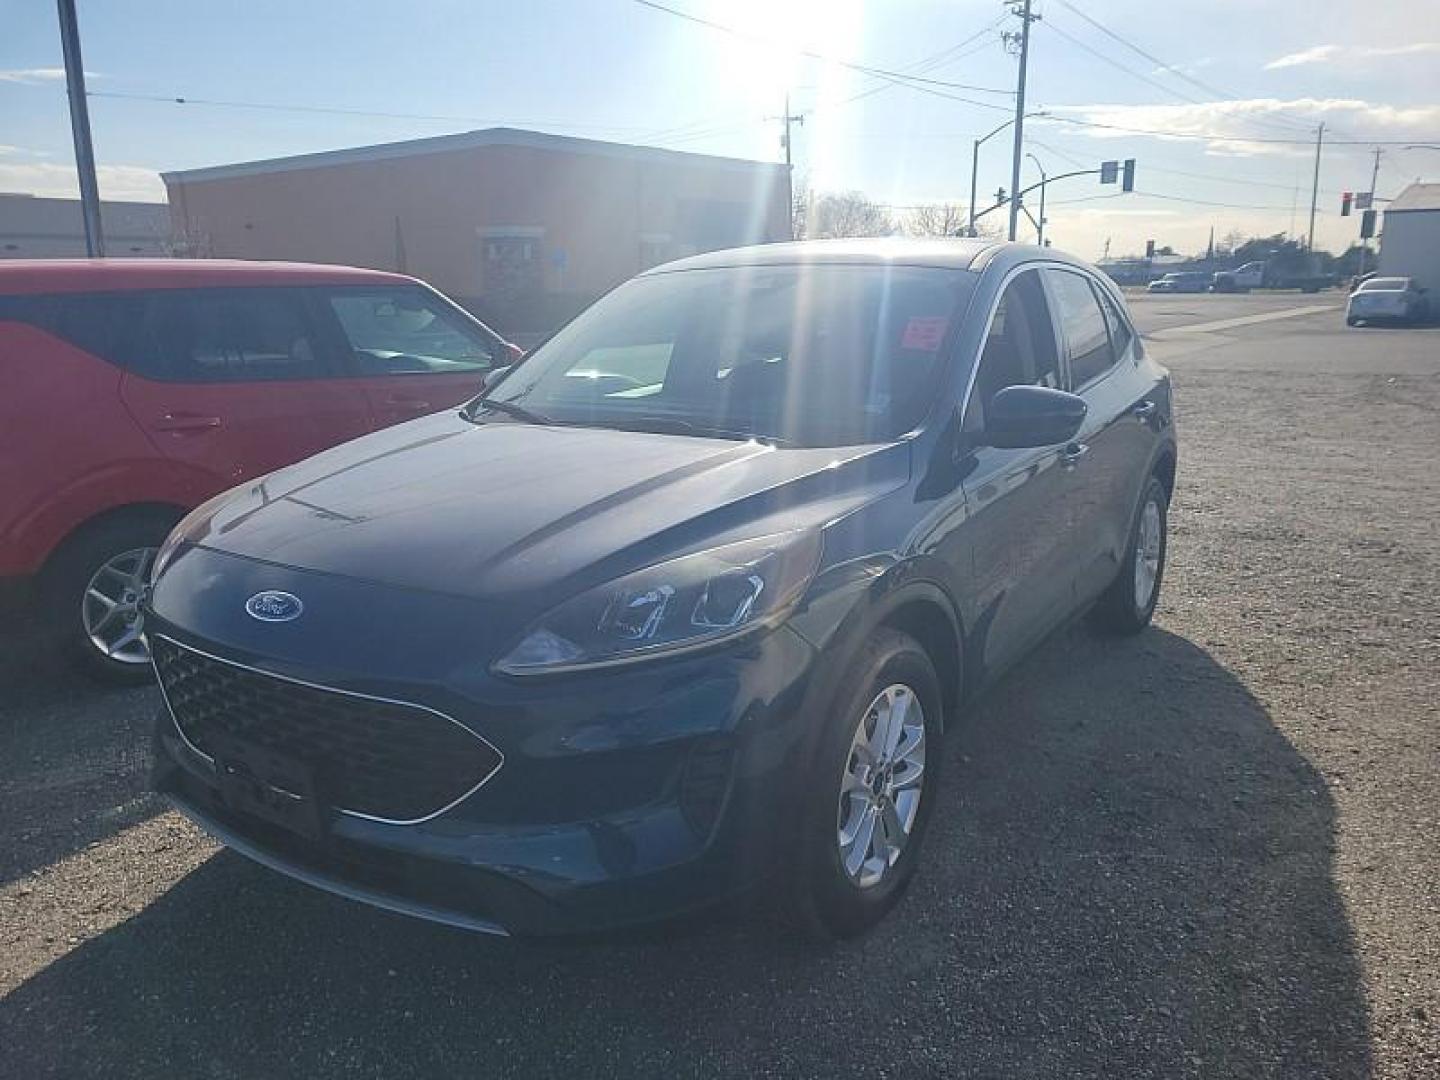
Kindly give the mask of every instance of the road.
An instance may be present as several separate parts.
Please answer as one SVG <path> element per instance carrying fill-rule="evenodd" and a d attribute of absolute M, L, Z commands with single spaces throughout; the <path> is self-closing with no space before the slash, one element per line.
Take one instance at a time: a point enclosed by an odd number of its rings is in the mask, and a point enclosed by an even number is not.
<path fill-rule="evenodd" d="M 1440 1071 L 1440 609 L 1434 584 L 1440 569 L 1440 330 L 1344 330 L 1337 296 L 1137 297 L 1132 305 L 1150 349 L 1175 372 L 1182 454 L 1166 590 L 1154 629 L 1128 642 L 1101 641 L 1078 628 L 1059 633 L 972 710 L 947 746 L 949 774 L 921 877 L 894 916 L 865 939 L 821 950 L 727 913 L 656 933 L 578 944 L 531 944 L 483 938 L 400 919 L 312 891 L 221 851 L 144 794 L 145 732 L 158 698 L 150 689 L 103 693 L 69 680 L 13 630 L 0 655 L 0 1076 L 454 1076 L 1436 1077 Z"/>

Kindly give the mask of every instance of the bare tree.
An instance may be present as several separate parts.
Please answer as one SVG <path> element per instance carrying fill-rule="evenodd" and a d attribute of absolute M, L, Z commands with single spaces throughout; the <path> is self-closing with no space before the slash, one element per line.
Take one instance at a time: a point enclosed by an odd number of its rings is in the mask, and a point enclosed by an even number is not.
<path fill-rule="evenodd" d="M 968 211 L 960 205 L 951 203 L 939 203 L 917 206 L 911 210 L 905 221 L 905 230 L 908 235 L 920 237 L 946 237 L 963 235 L 968 223 Z"/>
<path fill-rule="evenodd" d="M 792 178 L 791 208 L 792 237 L 796 240 L 803 240 L 807 238 L 812 195 L 807 177 L 802 176 Z"/>
<path fill-rule="evenodd" d="M 807 225 L 807 235 L 819 238 L 887 236 L 896 233 L 895 223 L 884 206 L 874 202 L 860 191 L 825 194 L 814 201 Z"/>

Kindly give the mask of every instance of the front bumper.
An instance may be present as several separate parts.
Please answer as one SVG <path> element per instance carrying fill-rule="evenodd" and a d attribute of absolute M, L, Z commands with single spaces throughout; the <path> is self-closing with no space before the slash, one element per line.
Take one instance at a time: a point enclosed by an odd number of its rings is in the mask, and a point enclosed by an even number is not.
<path fill-rule="evenodd" d="M 814 666 L 813 648 L 783 627 L 726 651 L 579 677 L 448 686 L 387 680 L 388 695 L 440 713 L 473 731 L 504 753 L 504 764 L 486 782 L 440 814 L 411 824 L 396 824 L 322 806 L 320 834 L 301 834 L 239 810 L 223 795 L 215 761 L 188 741 L 171 708 L 158 719 L 155 785 L 177 808 L 236 851 L 311 885 L 405 914 L 486 932 L 543 935 L 593 931 L 671 917 L 721 899 L 770 873 L 785 832 L 775 826 L 794 819 L 788 808 L 807 745 L 804 702 Z M 282 681 L 298 680 L 303 672 L 189 633 L 155 613 L 149 630 L 183 647 Z M 307 682 L 335 685 L 328 672 Z"/>

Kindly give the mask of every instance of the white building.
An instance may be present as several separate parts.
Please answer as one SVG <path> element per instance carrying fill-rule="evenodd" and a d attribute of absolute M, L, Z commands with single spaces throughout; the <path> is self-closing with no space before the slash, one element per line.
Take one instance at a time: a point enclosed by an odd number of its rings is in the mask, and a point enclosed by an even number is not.
<path fill-rule="evenodd" d="M 76 199 L 48 198 L 29 195 L 0 193 L 0 258 L 85 257 L 86 250 L 81 202 Z M 171 227 L 169 207 L 164 203 L 101 201 L 101 216 L 106 256 L 167 256 Z"/>
<path fill-rule="evenodd" d="M 1413 183 L 1386 207 L 1381 237 L 1378 272 L 1381 276 L 1405 276 L 1413 278 L 1434 295 L 1440 296 L 1440 183 Z"/>

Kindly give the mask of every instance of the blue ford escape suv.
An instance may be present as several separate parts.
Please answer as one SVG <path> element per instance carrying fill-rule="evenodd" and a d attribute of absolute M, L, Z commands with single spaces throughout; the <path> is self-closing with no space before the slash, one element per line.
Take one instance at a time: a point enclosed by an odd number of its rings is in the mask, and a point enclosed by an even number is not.
<path fill-rule="evenodd" d="M 761 882 L 819 934 L 858 934 L 884 916 L 918 867 L 943 768 L 942 735 L 968 698 L 1067 619 L 1089 608 L 1099 628 L 1135 633 L 1149 622 L 1160 589 L 1176 460 L 1168 374 L 1147 357 L 1115 288 L 1089 266 L 1051 250 L 979 241 L 844 241 L 776 245 L 708 254 L 655 268 L 613 291 L 465 405 L 358 439 L 230 491 L 187 516 L 158 554 L 145 624 L 168 710 L 159 723 L 157 785 L 179 809 L 242 854 L 325 889 L 424 918 L 491 931 L 536 934 L 590 930 L 673 915 Z"/>

